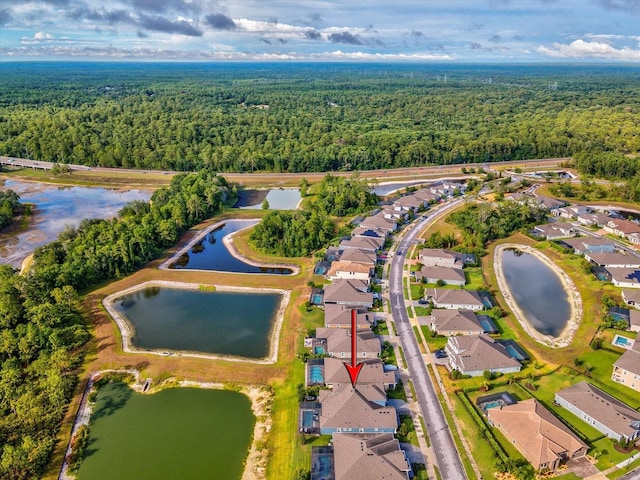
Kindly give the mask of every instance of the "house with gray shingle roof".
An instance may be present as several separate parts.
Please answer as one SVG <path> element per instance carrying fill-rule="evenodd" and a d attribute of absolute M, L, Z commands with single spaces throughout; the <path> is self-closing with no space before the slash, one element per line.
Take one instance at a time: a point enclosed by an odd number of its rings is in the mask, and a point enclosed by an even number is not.
<path fill-rule="evenodd" d="M 383 362 L 379 359 L 362 361 L 363 366 L 358 376 L 358 385 L 362 385 L 369 384 L 381 386 L 383 389 L 387 390 L 396 386 L 396 376 L 394 371 L 385 371 Z M 350 378 L 347 370 L 345 366 L 345 361 L 337 358 L 324 358 L 324 382 L 327 387 L 336 387 L 340 384 L 350 384 Z"/>
<path fill-rule="evenodd" d="M 567 245 L 573 249 L 575 254 L 608 253 L 615 253 L 615 244 L 607 238 L 601 237 L 591 237 L 581 236 L 579 237 L 569 238 L 562 240 L 562 243 Z"/>
<path fill-rule="evenodd" d="M 629 289 L 623 288 L 621 292 L 622 297 L 626 304 L 636 308 L 640 308 L 640 290 Z"/>
<path fill-rule="evenodd" d="M 325 339 L 325 350 L 327 354 L 333 357 L 344 359 L 351 359 L 351 347 L 352 333 L 351 329 L 319 328 L 316 331 L 316 339 Z M 380 340 L 371 329 L 362 330 L 356 331 L 357 338 L 356 339 L 358 359 L 367 359 L 378 358 L 381 352 L 381 345 Z"/>
<path fill-rule="evenodd" d="M 386 405 L 386 392 L 378 386 L 358 384 L 355 389 L 350 384 L 341 384 L 333 390 L 320 390 L 318 401 L 320 403 L 319 422 L 320 435 L 327 435 L 335 433 L 381 433 L 386 432 L 395 433 L 398 425 L 397 413 L 394 407 Z"/>
<path fill-rule="evenodd" d="M 430 316 L 422 317 L 418 317 L 418 320 L 421 325 L 427 325 L 434 332 L 439 335 L 449 336 L 462 335 L 478 335 L 484 333 L 484 329 L 476 315 L 471 310 L 459 310 L 433 309 Z"/>
<path fill-rule="evenodd" d="M 613 365 L 613 369 L 611 379 L 636 391 L 640 392 L 640 340 L 636 340 L 630 350 L 628 350 L 619 357 Z M 640 330 L 640 324 L 637 331 Z"/>
<path fill-rule="evenodd" d="M 640 431 L 640 413 L 594 386 L 585 381 L 583 381 L 555 393 L 555 401 L 560 405 L 607 436 L 619 441 L 624 438 L 632 440 L 638 438 Z"/>
<path fill-rule="evenodd" d="M 477 292 L 472 290 L 433 288 L 425 289 L 425 300 L 433 302 L 434 306 L 438 308 L 470 310 L 478 311 L 484 309 L 485 305 Z"/>
<path fill-rule="evenodd" d="M 633 253 L 623 253 L 619 252 L 609 253 L 601 252 L 603 253 L 596 252 L 592 253 L 585 253 L 585 258 L 593 264 L 599 267 L 612 268 L 640 268 L 640 256 Z"/>
<path fill-rule="evenodd" d="M 460 336 L 449 337 L 445 348 L 449 361 L 449 366 L 451 370 L 457 370 L 465 375 L 476 376 L 481 376 L 486 371 L 506 374 L 520 371 L 522 366 L 519 362 L 510 356 L 503 345 L 497 342 L 487 335 L 481 334 L 482 335 Z"/>
<path fill-rule="evenodd" d="M 611 267 L 606 269 L 607 274 L 611 277 L 611 281 L 615 286 L 625 288 L 640 288 L 640 268 Z"/>
<path fill-rule="evenodd" d="M 353 309 L 347 306 L 336 304 L 325 304 L 324 309 L 324 324 L 325 328 L 336 328 L 351 329 L 351 312 Z M 377 324 L 375 314 L 363 308 L 358 308 L 356 311 L 356 329 L 367 329 Z"/>
<path fill-rule="evenodd" d="M 548 240 L 551 240 L 561 238 L 571 237 L 575 236 L 577 232 L 572 224 L 563 222 L 554 222 L 556 223 L 551 223 L 540 225 L 535 226 L 533 230 L 534 230 L 535 234 L 543 237 Z"/>
<path fill-rule="evenodd" d="M 404 451 L 400 449 L 399 441 L 391 433 L 347 435 L 335 433 L 331 436 L 334 454 L 334 464 L 335 480 L 408 480 L 411 467 Z"/>
<path fill-rule="evenodd" d="M 360 223 L 360 226 L 373 229 L 378 229 L 383 231 L 392 232 L 396 231 L 398 226 L 395 219 L 386 217 L 384 212 L 380 212 L 375 215 L 367 217 Z"/>
<path fill-rule="evenodd" d="M 566 426 L 548 410 L 541 405 L 537 400 L 532 398 L 509 405 L 488 409 L 487 414 L 490 423 L 501 431 L 505 436 L 525 457 L 537 471 L 543 470 L 554 471 L 569 459 L 584 457 L 588 449 L 587 445 L 582 441 Z"/>
<path fill-rule="evenodd" d="M 437 266 L 423 266 L 419 271 L 415 272 L 415 278 L 426 283 L 437 283 L 439 279 L 447 285 L 462 286 L 466 284 L 466 279 L 464 271 L 460 268 Z"/>
<path fill-rule="evenodd" d="M 370 308 L 373 306 L 373 294 L 368 291 L 368 282 L 363 280 L 337 280 L 325 287 L 323 300 L 325 304 L 338 304 L 353 308 L 363 307 Z"/>
<path fill-rule="evenodd" d="M 352 249 L 358 249 L 371 252 L 376 252 L 383 248 L 385 242 L 385 238 L 378 237 L 360 236 L 354 236 L 348 239 L 344 240 L 339 243 L 339 247 L 341 250 Z"/>

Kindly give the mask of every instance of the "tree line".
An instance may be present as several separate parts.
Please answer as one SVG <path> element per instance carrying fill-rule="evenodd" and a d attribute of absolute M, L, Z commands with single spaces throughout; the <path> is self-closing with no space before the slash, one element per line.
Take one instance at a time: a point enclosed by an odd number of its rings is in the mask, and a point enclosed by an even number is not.
<path fill-rule="evenodd" d="M 284 68 L 197 67 L 180 69 L 160 65 L 146 73 L 137 65 L 109 69 L 107 84 L 103 65 L 90 68 L 79 66 L 62 81 L 60 72 L 51 68 L 31 72 L 23 65 L 0 86 L 0 154 L 95 166 L 196 171 L 205 167 L 221 172 L 246 171 L 302 172 L 377 169 L 412 166 L 570 156 L 584 150 L 601 149 L 606 152 L 637 153 L 640 149 L 638 116 L 640 89 L 632 71 L 617 69 L 598 71 L 542 67 L 515 68 L 492 71 L 494 80 L 490 86 L 477 80 L 487 72 L 459 67 L 442 83 L 433 67 L 353 68 L 335 66 L 312 70 L 303 65 Z M 560 80 L 558 89 L 549 90 L 550 80 Z"/>

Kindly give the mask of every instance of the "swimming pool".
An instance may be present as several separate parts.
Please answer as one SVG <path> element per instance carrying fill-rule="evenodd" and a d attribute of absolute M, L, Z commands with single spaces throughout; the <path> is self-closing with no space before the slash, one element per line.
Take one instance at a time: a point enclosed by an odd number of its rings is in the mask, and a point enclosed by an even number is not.
<path fill-rule="evenodd" d="M 321 366 L 317 365 L 313 365 L 309 367 L 309 375 L 310 383 L 315 384 L 320 384 L 324 383 L 324 379 L 323 370 Z"/>
<path fill-rule="evenodd" d="M 312 297 L 312 303 L 316 305 L 321 305 L 323 301 L 323 297 L 322 294 L 313 294 Z"/>
<path fill-rule="evenodd" d="M 504 403 L 504 402 L 497 400 L 495 401 L 489 402 L 485 404 L 484 405 L 484 410 L 486 411 L 493 408 L 501 407 Z"/>
<path fill-rule="evenodd" d="M 318 355 L 326 353 L 324 347 L 320 346 L 316 346 L 315 348 L 314 346 L 314 354 Z"/>
<path fill-rule="evenodd" d="M 633 346 L 635 342 L 633 339 L 616 334 L 612 342 L 613 345 L 627 349 L 631 349 Z"/>
<path fill-rule="evenodd" d="M 314 412 L 309 410 L 306 410 L 302 412 L 302 426 L 305 427 L 312 427 L 313 425 L 313 420 Z"/>

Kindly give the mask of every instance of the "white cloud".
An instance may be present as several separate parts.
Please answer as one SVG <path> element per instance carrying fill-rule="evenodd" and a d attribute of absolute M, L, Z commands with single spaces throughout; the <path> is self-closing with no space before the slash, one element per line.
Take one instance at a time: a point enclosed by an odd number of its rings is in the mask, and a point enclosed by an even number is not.
<path fill-rule="evenodd" d="M 536 52 L 550 57 L 561 58 L 592 58 L 613 60 L 626 61 L 640 61 L 640 49 L 633 49 L 627 46 L 620 48 L 616 48 L 608 43 L 592 41 L 594 42 L 588 42 L 580 39 L 568 44 L 563 44 L 555 42 L 552 47 L 539 46 Z"/>
<path fill-rule="evenodd" d="M 40 31 L 35 34 L 33 38 L 36 40 L 52 39 L 55 38 L 51 34 Z"/>

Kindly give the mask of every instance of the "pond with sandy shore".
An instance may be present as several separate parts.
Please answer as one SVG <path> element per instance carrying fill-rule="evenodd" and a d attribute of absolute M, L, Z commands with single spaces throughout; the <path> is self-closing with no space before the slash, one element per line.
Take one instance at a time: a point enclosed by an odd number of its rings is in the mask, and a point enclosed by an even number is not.
<path fill-rule="evenodd" d="M 496 250 L 494 266 L 500 289 L 507 303 L 523 327 L 534 339 L 551 346 L 564 346 L 571 342 L 582 313 L 581 299 L 574 284 L 566 274 L 548 258 L 530 246 L 508 244 L 499 246 Z"/>
<path fill-rule="evenodd" d="M 238 287 L 199 287 L 199 285 L 152 282 L 107 297 L 104 301 L 105 306 L 117 323 L 122 333 L 124 350 L 134 352 L 150 352 L 162 355 L 181 355 L 232 358 L 263 363 L 272 363 L 277 357 L 277 341 L 284 311 L 288 302 L 289 292 L 279 290 L 259 289 L 246 289 Z"/>

